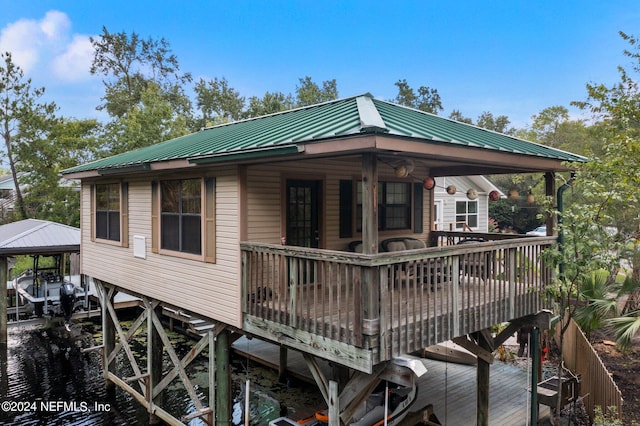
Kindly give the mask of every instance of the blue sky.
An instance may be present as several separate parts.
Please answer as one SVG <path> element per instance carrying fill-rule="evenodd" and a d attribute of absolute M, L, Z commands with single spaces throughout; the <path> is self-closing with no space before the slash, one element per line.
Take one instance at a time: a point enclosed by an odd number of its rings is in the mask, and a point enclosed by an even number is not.
<path fill-rule="evenodd" d="M 508 116 L 517 128 L 530 124 L 530 117 L 547 107 L 585 99 L 587 82 L 613 84 L 618 78 L 616 67 L 629 62 L 621 53 L 627 44 L 617 35 L 620 30 L 640 37 L 640 4 L 637 0 L 605 1 L 396 1 L 192 1 L 132 0 L 88 1 L 0 0 L 0 51 L 11 51 L 17 63 L 23 67 L 35 86 L 47 88 L 47 99 L 58 103 L 61 114 L 79 118 L 102 117 L 95 109 L 104 90 L 100 78 L 88 74 L 92 50 L 87 37 L 99 34 L 104 25 L 111 32 L 135 32 L 143 37 L 166 38 L 184 70 L 192 73 L 195 79 L 223 77 L 244 96 L 262 96 L 267 90 L 293 93 L 300 77 L 310 76 L 317 82 L 336 78 L 340 97 L 369 92 L 382 99 L 392 99 L 396 93 L 395 81 L 405 78 L 413 88 L 425 85 L 439 90 L 447 116 L 455 108 L 474 120 L 484 111 Z"/>

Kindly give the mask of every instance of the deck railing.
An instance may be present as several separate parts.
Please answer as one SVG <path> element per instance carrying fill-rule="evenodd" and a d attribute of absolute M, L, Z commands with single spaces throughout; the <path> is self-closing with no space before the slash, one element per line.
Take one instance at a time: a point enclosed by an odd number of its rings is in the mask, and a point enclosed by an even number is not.
<path fill-rule="evenodd" d="M 373 349 L 382 360 L 489 327 L 494 324 L 538 312 L 542 308 L 541 295 L 544 286 L 550 282 L 552 271 L 545 267 L 541 252 L 556 240 L 552 237 L 535 237 L 486 242 L 368 255 L 344 252 L 242 242 L 244 313 L 268 322 L 361 348 Z"/>

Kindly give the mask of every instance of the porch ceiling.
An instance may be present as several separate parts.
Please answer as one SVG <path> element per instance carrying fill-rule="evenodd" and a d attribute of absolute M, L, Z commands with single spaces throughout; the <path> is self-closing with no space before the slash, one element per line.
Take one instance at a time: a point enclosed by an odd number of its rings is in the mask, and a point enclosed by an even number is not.
<path fill-rule="evenodd" d="M 373 98 L 367 94 L 213 127 L 175 139 L 64 170 L 62 174 L 72 179 L 107 174 L 113 175 L 135 173 L 166 167 L 168 163 L 176 167 L 191 167 L 195 165 L 212 163 L 273 161 L 290 157 L 298 158 L 310 155 L 342 155 L 347 152 L 376 151 L 412 155 L 431 161 L 435 174 L 451 174 L 450 170 L 460 170 L 460 174 L 502 173 L 518 171 L 539 171 L 566 170 L 565 162 L 586 162 L 584 157 L 488 130 Z"/>

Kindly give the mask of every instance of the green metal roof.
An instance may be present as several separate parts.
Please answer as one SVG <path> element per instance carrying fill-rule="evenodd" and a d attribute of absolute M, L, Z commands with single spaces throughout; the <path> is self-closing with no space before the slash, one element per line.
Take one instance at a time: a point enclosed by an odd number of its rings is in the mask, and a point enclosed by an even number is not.
<path fill-rule="evenodd" d="M 145 169 L 150 163 L 174 160 L 188 160 L 196 163 L 215 160 L 223 161 L 231 155 L 240 154 L 247 158 L 295 153 L 298 145 L 311 142 L 368 133 L 379 133 L 433 143 L 450 144 L 534 156 L 562 161 L 585 161 L 584 157 L 420 111 L 376 99 L 367 94 L 328 102 L 261 117 L 221 125 L 150 146 L 64 170 L 63 174 L 77 173 L 86 171 L 117 172 L 129 169 Z"/>

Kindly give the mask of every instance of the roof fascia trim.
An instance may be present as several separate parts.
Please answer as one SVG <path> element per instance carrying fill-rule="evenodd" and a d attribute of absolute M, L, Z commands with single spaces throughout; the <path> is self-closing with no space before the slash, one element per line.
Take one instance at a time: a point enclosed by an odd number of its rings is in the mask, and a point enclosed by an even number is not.
<path fill-rule="evenodd" d="M 301 152 L 301 149 L 296 145 L 289 145 L 268 149 L 253 151 L 232 152 L 232 153 L 217 154 L 189 159 L 189 163 L 199 165 L 204 164 L 217 163 L 227 161 L 239 160 L 256 159 L 260 158 L 280 155 L 295 154 Z"/>

